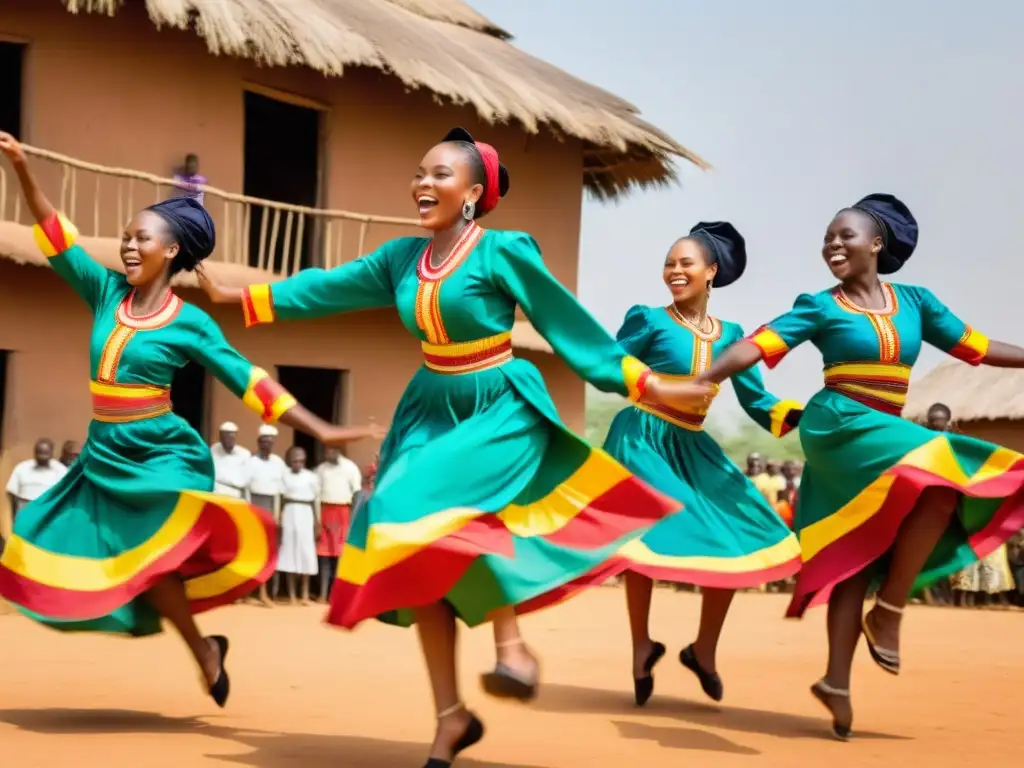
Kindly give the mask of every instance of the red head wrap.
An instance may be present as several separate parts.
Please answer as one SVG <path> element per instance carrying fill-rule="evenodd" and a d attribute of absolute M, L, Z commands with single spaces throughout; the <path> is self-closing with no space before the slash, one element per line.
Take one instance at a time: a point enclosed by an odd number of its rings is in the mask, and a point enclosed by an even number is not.
<path fill-rule="evenodd" d="M 483 161 L 486 182 L 484 193 L 477 206 L 480 213 L 487 213 L 496 208 L 500 200 L 499 156 L 494 147 L 488 144 L 474 141 Z"/>

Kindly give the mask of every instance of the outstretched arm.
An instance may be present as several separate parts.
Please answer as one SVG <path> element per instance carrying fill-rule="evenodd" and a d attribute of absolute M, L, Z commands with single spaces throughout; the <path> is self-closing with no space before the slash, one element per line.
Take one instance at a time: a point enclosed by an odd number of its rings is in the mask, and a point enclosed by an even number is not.
<path fill-rule="evenodd" d="M 191 350 L 191 356 L 208 370 L 266 423 L 280 422 L 313 437 L 326 445 L 337 445 L 370 437 L 382 439 L 386 431 L 375 425 L 348 428 L 330 424 L 299 404 L 292 395 L 262 369 L 253 365 L 241 355 L 227 342 L 219 328 L 211 319 L 205 318 L 198 340 Z"/>
<path fill-rule="evenodd" d="M 761 361 L 762 355 L 760 348 L 750 341 L 745 339 L 728 348 L 722 356 L 714 360 L 711 367 L 702 374 L 698 375 L 697 380 L 718 384 L 751 368 Z"/>
<path fill-rule="evenodd" d="M 330 270 L 315 268 L 305 269 L 287 279 L 271 284 L 258 284 L 239 289 L 222 286 L 214 282 L 204 270 L 197 270 L 200 285 L 214 303 L 241 303 L 247 326 L 283 320 L 311 319 L 353 311 L 394 306 L 394 292 L 390 261 L 392 249 L 402 241 L 390 241 L 372 253 Z"/>
<path fill-rule="evenodd" d="M 731 346 L 721 357 L 714 361 L 709 371 L 698 376 L 698 380 L 719 384 L 723 381 L 751 368 L 762 360 L 772 369 L 794 348 L 816 336 L 823 320 L 816 296 L 802 293 L 796 300 L 792 309 L 756 331 L 745 339 Z"/>
<path fill-rule="evenodd" d="M 57 274 L 68 283 L 93 310 L 97 308 L 109 276 L 107 270 L 91 258 L 81 247 L 77 246 L 78 232 L 72 223 L 59 213 L 42 191 L 29 166 L 28 160 L 20 144 L 9 134 L 0 132 L 0 150 L 9 160 L 19 181 L 28 208 L 36 222 L 33 231 L 35 241 Z"/>
<path fill-rule="evenodd" d="M 776 437 L 783 437 L 798 425 L 802 410 L 801 404 L 791 400 L 780 400 L 766 390 L 760 370 L 755 366 L 735 374 L 731 379 L 732 384 L 740 405 L 753 421 Z"/>
<path fill-rule="evenodd" d="M 922 334 L 925 341 L 950 355 L 973 365 L 983 364 L 995 367 L 1014 368 L 1024 368 L 1024 348 L 1013 344 L 992 340 L 967 324 L 956 315 L 929 290 L 920 287 Z"/>
<path fill-rule="evenodd" d="M 539 249 L 532 237 L 519 233 L 510 238 L 504 249 L 503 258 L 497 266 L 497 278 L 500 288 L 518 303 L 539 333 L 551 344 L 557 354 L 582 378 L 603 391 L 615 393 L 636 400 L 678 408 L 707 404 L 712 394 L 710 388 L 683 381 L 668 381 L 651 372 L 645 364 L 625 351 L 565 287 L 554 278 L 543 263 Z"/>

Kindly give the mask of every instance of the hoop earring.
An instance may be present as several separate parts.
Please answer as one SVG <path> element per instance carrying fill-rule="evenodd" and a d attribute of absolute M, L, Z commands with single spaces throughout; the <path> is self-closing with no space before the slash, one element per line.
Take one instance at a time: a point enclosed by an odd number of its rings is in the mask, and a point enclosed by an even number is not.
<path fill-rule="evenodd" d="M 476 209 L 475 203 L 469 200 L 465 200 L 462 210 L 463 218 L 468 221 L 474 220 Z"/>

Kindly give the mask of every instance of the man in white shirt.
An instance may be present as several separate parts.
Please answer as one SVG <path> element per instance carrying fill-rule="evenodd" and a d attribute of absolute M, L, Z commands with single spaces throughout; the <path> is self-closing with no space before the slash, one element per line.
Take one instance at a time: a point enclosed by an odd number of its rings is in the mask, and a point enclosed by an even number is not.
<path fill-rule="evenodd" d="M 248 465 L 251 454 L 248 450 L 237 445 L 238 426 L 232 422 L 226 422 L 221 425 L 219 432 L 219 441 L 210 447 L 215 469 L 215 493 L 235 498 L 246 498 L 250 479 Z"/>
<path fill-rule="evenodd" d="M 35 443 L 34 458 L 20 463 L 16 465 L 6 486 L 13 518 L 20 508 L 39 497 L 57 483 L 67 473 L 67 468 L 54 458 L 54 442 L 47 438 L 42 438 Z"/>
<path fill-rule="evenodd" d="M 250 456 L 247 463 L 247 471 L 249 479 L 248 492 L 251 503 L 270 512 L 276 521 L 280 523 L 281 499 L 284 489 L 284 475 L 288 471 L 284 460 L 273 452 L 275 447 L 278 430 L 270 425 L 262 425 L 259 430 L 256 453 Z M 272 607 L 271 592 L 276 595 L 279 584 L 279 577 L 276 572 L 271 580 L 269 592 L 266 582 L 259 589 L 259 599 L 265 606 Z"/>
<path fill-rule="evenodd" d="M 346 536 L 351 516 L 351 509 L 355 495 L 362 487 L 362 475 L 358 466 L 342 454 L 338 447 L 326 447 L 325 460 L 315 469 L 320 483 L 321 517 L 321 527 L 317 543 L 317 553 L 319 561 L 320 595 L 322 601 L 326 603 Z"/>

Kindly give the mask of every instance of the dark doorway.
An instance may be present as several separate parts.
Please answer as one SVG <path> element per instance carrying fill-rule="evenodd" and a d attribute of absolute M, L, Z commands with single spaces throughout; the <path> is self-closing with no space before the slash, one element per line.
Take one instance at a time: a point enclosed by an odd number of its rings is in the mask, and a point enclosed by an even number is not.
<path fill-rule="evenodd" d="M 344 372 L 339 370 L 293 366 L 278 366 L 278 378 L 280 383 L 301 403 L 313 413 L 329 422 L 338 423 L 342 408 L 344 393 Z M 311 437 L 296 431 L 295 436 L 295 444 L 305 449 L 308 457 L 307 466 L 312 468 L 323 461 L 323 446 Z"/>
<path fill-rule="evenodd" d="M 243 193 L 248 196 L 312 207 L 317 207 L 320 163 L 320 111 L 272 98 L 250 91 L 244 91 L 244 170 Z M 296 246 L 301 248 L 300 269 L 318 262 L 312 255 L 316 222 L 306 216 L 300 243 L 298 215 L 293 215 L 290 236 L 286 238 L 287 213 L 279 213 L 278 236 L 273 240 L 275 212 L 253 206 L 251 218 L 249 257 L 250 266 L 260 267 L 260 236 L 266 215 L 266 267 L 280 273 L 293 263 Z M 288 245 L 289 263 L 284 265 L 286 240 Z"/>
<path fill-rule="evenodd" d="M 209 409 L 208 388 L 209 374 L 201 365 L 190 361 L 175 373 L 171 388 L 171 396 L 173 411 L 187 421 L 204 439 L 208 438 L 207 430 Z"/>
<path fill-rule="evenodd" d="M 21 140 L 23 127 L 22 115 L 23 82 L 25 45 L 7 42 L 0 42 L 0 130 L 11 134 Z"/>
<path fill-rule="evenodd" d="M 7 404 L 6 400 L 8 372 L 10 353 L 5 350 L 0 350 L 0 452 L 4 447 L 4 442 L 5 430 L 4 432 L 5 421 L 4 417 L 6 412 Z M 6 482 L 5 478 L 2 482 Z"/>

